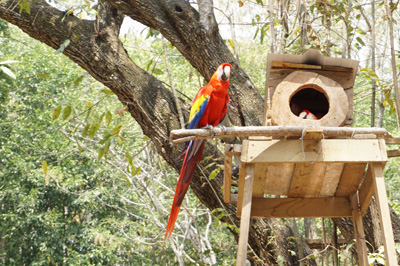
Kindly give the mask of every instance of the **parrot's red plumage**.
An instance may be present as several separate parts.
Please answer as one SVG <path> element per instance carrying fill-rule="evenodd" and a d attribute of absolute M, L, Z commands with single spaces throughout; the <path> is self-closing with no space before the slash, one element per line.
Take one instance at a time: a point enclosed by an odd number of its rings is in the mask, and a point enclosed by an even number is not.
<path fill-rule="evenodd" d="M 189 120 L 189 129 L 201 128 L 210 126 L 215 127 L 222 121 L 226 114 L 228 107 L 229 97 L 228 92 L 230 72 L 232 68 L 231 64 L 225 63 L 220 65 L 211 78 L 208 84 L 200 89 L 193 100 Z M 180 173 L 176 189 L 168 223 L 164 239 L 164 241 L 172 234 L 177 217 L 184 197 L 187 191 L 195 168 L 197 164 L 201 160 L 204 146 L 204 140 L 195 140 L 188 143 L 182 167 Z"/>
<path fill-rule="evenodd" d="M 318 120 L 319 118 L 311 112 L 309 110 L 305 109 L 299 114 L 299 116 L 300 118 L 305 119 L 314 120 Z"/>

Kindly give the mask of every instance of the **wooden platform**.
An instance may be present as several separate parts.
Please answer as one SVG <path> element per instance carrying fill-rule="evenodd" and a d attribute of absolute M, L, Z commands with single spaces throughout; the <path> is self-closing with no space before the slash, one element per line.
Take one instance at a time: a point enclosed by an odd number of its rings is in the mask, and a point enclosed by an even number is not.
<path fill-rule="evenodd" d="M 323 217 L 353 217 L 359 258 L 359 265 L 368 265 L 362 218 L 374 193 L 377 200 L 381 218 L 381 227 L 384 237 L 386 261 L 387 265 L 397 265 L 396 255 L 388 205 L 383 177 L 383 169 L 387 160 L 387 153 L 384 139 L 323 139 L 318 130 L 310 129 L 308 133 L 304 134 L 303 139 L 289 140 L 256 139 L 244 140 L 241 145 L 226 144 L 225 171 L 225 201 L 231 203 L 238 203 L 237 214 L 241 219 L 237 265 L 244 265 L 246 259 L 248 234 L 250 218 Z M 233 155 L 240 155 L 239 190 L 237 195 L 231 194 L 230 179 Z"/>

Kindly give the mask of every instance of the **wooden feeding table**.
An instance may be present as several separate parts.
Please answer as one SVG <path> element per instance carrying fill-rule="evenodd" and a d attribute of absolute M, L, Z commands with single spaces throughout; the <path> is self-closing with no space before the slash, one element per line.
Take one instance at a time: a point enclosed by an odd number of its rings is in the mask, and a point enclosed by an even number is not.
<path fill-rule="evenodd" d="M 383 169 L 387 160 L 387 156 L 384 137 L 390 137 L 387 131 L 381 128 L 355 128 L 333 127 L 267 126 L 263 127 L 241 127 L 227 128 L 226 134 L 217 127 L 215 137 L 249 136 L 239 145 L 225 144 L 225 169 L 224 198 L 226 202 L 237 204 L 237 214 L 241 219 L 237 261 L 237 265 L 245 265 L 250 218 L 340 217 L 352 217 L 357 245 L 359 265 L 368 265 L 362 218 L 374 193 L 377 201 L 384 241 L 386 261 L 387 265 L 397 265 L 393 234 L 390 220 L 390 216 L 383 175 Z M 174 130 L 171 134 L 172 141 L 177 143 L 193 139 L 210 138 L 210 131 L 205 129 L 195 130 Z M 239 187 L 237 195 L 231 194 L 232 155 L 240 155 Z M 281 197 L 270 197 L 277 194 Z"/>

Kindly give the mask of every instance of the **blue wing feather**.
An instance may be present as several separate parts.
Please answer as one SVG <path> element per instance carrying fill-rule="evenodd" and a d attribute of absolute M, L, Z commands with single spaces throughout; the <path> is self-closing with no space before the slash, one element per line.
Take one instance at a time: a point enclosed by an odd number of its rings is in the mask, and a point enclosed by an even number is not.
<path fill-rule="evenodd" d="M 206 97 L 202 103 L 200 104 L 199 104 L 196 102 L 193 104 L 191 112 L 191 118 L 189 121 L 189 129 L 196 129 L 199 122 L 203 116 L 204 113 L 206 109 L 208 103 L 209 97 Z"/>

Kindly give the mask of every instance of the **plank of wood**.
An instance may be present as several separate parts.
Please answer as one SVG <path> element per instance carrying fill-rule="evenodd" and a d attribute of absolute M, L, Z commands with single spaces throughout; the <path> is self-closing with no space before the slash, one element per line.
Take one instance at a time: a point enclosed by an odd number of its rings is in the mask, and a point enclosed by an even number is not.
<path fill-rule="evenodd" d="M 315 141 L 309 140 L 274 140 L 262 142 L 258 141 L 257 143 L 251 141 L 248 143 L 249 147 L 247 156 L 242 155 L 242 161 L 254 163 L 263 162 L 294 162 L 298 163 L 325 162 L 335 162 L 339 163 L 352 162 L 381 162 L 386 160 L 381 152 L 378 140 L 329 139 L 325 139 L 318 142 L 321 145 L 315 145 Z"/>
<path fill-rule="evenodd" d="M 371 167 L 375 190 L 375 197 L 377 202 L 378 210 L 380 214 L 380 221 L 385 251 L 386 265 L 391 266 L 397 266 L 397 258 L 395 248 L 393 231 L 391 222 L 389 206 L 385 187 L 382 164 L 377 163 L 373 163 Z"/>
<path fill-rule="evenodd" d="M 381 157 L 384 159 L 385 163 L 388 159 L 386 147 L 385 140 L 383 139 L 379 139 L 378 141 L 381 153 Z"/>
<path fill-rule="evenodd" d="M 345 124 L 346 126 L 351 125 L 352 125 L 353 119 L 354 107 L 354 100 L 353 102 L 354 95 L 354 91 L 353 87 L 351 87 L 347 89 L 345 87 L 345 92 L 347 96 L 348 104 L 348 111 L 346 120 Z M 343 87 L 343 84 L 342 85 Z"/>
<path fill-rule="evenodd" d="M 357 193 L 353 193 L 350 197 L 352 211 L 353 225 L 355 234 L 357 250 L 358 258 L 358 265 L 363 266 L 368 266 L 368 256 L 366 246 L 365 235 L 363 225 L 362 218 L 359 207 L 359 202 L 358 198 Z"/>
<path fill-rule="evenodd" d="M 313 217 L 351 217 L 350 201 L 348 197 L 321 197 L 319 198 L 253 198 L 251 216 L 255 218 L 289 218 L 304 217 L 308 218 Z"/>
<path fill-rule="evenodd" d="M 254 169 L 254 165 L 247 165 L 246 174 L 244 182 L 244 192 L 242 206 L 242 212 L 240 224 L 240 228 L 238 248 L 237 257 L 237 265 L 245 265 L 246 260 L 247 256 L 247 250 L 248 238 L 250 222 L 250 217 L 252 202 L 252 191 L 253 187 Z"/>
<path fill-rule="evenodd" d="M 305 239 L 305 241 L 310 248 L 313 249 L 323 249 L 327 246 L 326 245 L 334 246 L 334 242 L 331 240 L 330 240 L 326 243 L 320 239 Z M 349 244 L 346 239 L 340 238 L 339 240 L 338 238 L 337 244 L 340 245 L 340 246 Z"/>
<path fill-rule="evenodd" d="M 295 163 L 270 163 L 268 164 L 255 164 L 258 165 L 266 165 L 266 169 L 264 173 L 266 176 L 266 181 L 263 193 L 271 195 L 282 195 L 287 196 L 289 191 L 290 185 L 292 179 Z M 257 173 L 256 171 L 256 175 L 261 173 Z"/>
<path fill-rule="evenodd" d="M 372 134 L 354 134 L 353 138 L 356 139 L 375 139 L 377 138 L 376 135 Z"/>
<path fill-rule="evenodd" d="M 246 174 L 246 170 L 247 164 L 241 162 L 241 165 L 239 169 L 239 176 L 238 189 L 237 208 L 237 214 L 236 212 L 237 217 L 240 217 L 241 215 L 242 210 L 242 206 L 244 190 L 245 180 Z"/>
<path fill-rule="evenodd" d="M 370 202 L 374 193 L 374 183 L 372 173 L 371 164 L 369 164 L 366 172 L 365 175 L 363 182 L 360 187 L 359 192 L 360 207 L 361 215 L 364 215 L 366 212 Z"/>
<path fill-rule="evenodd" d="M 396 137 L 391 137 L 393 138 L 385 138 L 385 141 L 387 145 L 396 144 L 400 144 L 400 138 Z"/>
<path fill-rule="evenodd" d="M 308 69 L 306 70 L 313 69 L 318 69 L 318 70 L 322 69 L 322 66 L 316 65 L 303 64 L 297 63 L 287 62 L 273 61 L 272 64 L 272 68 L 282 68 L 299 69 Z"/>
<path fill-rule="evenodd" d="M 345 89 L 353 87 L 354 83 L 353 78 L 353 74 L 348 72 L 335 72 L 323 70 L 302 70 L 286 68 L 283 68 L 279 69 L 271 69 L 269 74 L 268 85 L 273 87 L 276 88 L 276 87 L 286 76 L 295 71 L 311 71 L 325 76 L 337 82 L 342 85 L 343 88 Z"/>
<path fill-rule="evenodd" d="M 338 186 L 335 195 L 339 197 L 344 196 L 348 196 L 356 192 L 359 186 L 365 170 L 367 164 L 365 163 L 346 163 L 344 167 L 342 175 Z"/>
<path fill-rule="evenodd" d="M 353 74 L 353 68 L 339 66 L 335 66 L 325 65 L 323 67 L 322 65 L 322 70 L 329 71 L 338 72 L 342 72 L 349 73 Z"/>
<path fill-rule="evenodd" d="M 255 164 L 255 168 L 254 173 L 255 171 L 254 178 L 253 197 L 263 197 L 265 188 L 267 185 L 267 171 L 268 165 L 266 164 Z"/>
<path fill-rule="evenodd" d="M 345 164 L 343 163 L 328 163 L 326 167 L 325 175 L 324 179 L 319 195 L 321 197 L 331 197 L 335 195 Z"/>
<path fill-rule="evenodd" d="M 302 137 L 303 140 L 320 140 L 322 139 L 324 135 L 323 134 L 323 130 L 320 128 L 305 128 L 304 131 L 304 133 Z"/>
<path fill-rule="evenodd" d="M 338 72 L 353 73 L 353 69 L 346 67 L 338 66 L 322 65 L 324 66 L 316 65 L 303 64 L 297 63 L 287 62 L 273 61 L 271 65 L 272 69 L 281 68 L 295 69 L 314 70 L 321 70 L 333 72 Z"/>
<path fill-rule="evenodd" d="M 232 169 L 233 145 L 231 144 L 225 144 L 225 151 L 224 170 L 224 201 L 227 203 L 232 203 L 231 200 L 231 181 Z"/>
<path fill-rule="evenodd" d="M 387 156 L 391 158 L 394 157 L 400 157 L 400 149 L 398 150 L 387 150 Z"/>
<path fill-rule="evenodd" d="M 323 184 L 325 173 L 327 163 L 316 163 L 312 164 L 308 163 L 297 163 L 295 166 L 293 176 L 288 194 L 289 197 L 318 197 L 320 193 Z"/>

